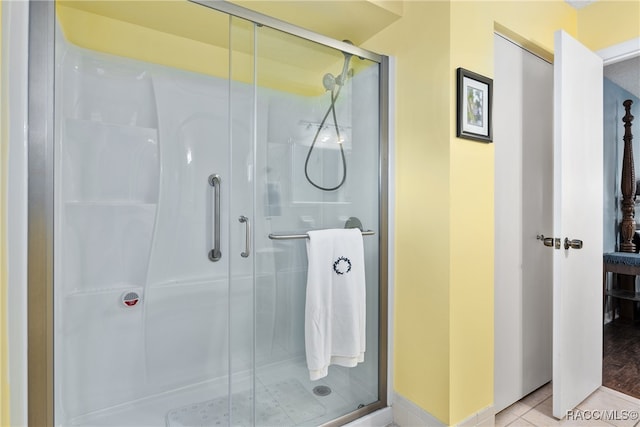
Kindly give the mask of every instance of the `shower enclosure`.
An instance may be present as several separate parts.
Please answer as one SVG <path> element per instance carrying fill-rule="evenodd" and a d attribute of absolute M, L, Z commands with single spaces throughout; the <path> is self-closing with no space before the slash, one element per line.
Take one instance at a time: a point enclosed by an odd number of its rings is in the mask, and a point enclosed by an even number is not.
<path fill-rule="evenodd" d="M 103 43 L 101 51 L 78 39 L 76 28 L 104 13 L 105 27 L 94 27 L 90 35 L 99 40 L 111 40 L 107 28 L 118 16 L 118 2 L 70 2 L 31 11 L 55 22 L 41 49 L 54 48 L 54 64 L 51 142 L 51 171 L 42 188 L 50 190 L 51 233 L 41 244 L 52 247 L 52 370 L 42 380 L 53 377 L 52 405 L 55 425 L 114 426 L 320 425 L 328 423 L 341 424 L 386 405 L 386 179 L 385 58 L 340 41 L 332 40 L 223 2 L 168 2 L 197 12 L 208 24 L 202 31 L 212 56 L 196 71 L 146 57 L 119 54 L 117 41 Z M 327 377 L 310 382 L 305 356 L 306 231 L 357 226 L 363 230 L 366 282 L 366 349 L 364 362 L 353 368 L 331 366 Z M 133 5 L 149 15 L 155 13 L 146 1 Z M 187 37 L 180 28 L 171 28 L 172 37 Z M 34 183 L 42 171 L 29 164 Z M 134 25 L 152 25 L 148 19 Z"/>

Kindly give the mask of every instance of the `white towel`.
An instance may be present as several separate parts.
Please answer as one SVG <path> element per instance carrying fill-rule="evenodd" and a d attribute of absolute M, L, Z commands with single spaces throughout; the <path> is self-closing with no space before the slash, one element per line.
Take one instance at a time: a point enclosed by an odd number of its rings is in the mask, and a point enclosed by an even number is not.
<path fill-rule="evenodd" d="M 308 265 L 305 316 L 305 345 L 307 362 L 311 381 L 325 377 L 328 373 L 328 366 L 332 364 L 348 367 L 353 367 L 364 361 L 365 343 L 365 276 L 362 234 L 359 229 L 329 229 L 308 232 L 309 238 L 307 243 Z"/>

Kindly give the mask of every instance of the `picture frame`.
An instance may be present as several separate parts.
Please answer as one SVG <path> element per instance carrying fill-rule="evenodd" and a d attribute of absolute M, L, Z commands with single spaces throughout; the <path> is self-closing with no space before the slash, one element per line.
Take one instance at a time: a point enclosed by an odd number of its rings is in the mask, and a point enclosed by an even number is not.
<path fill-rule="evenodd" d="M 493 94 L 492 92 L 493 80 L 484 76 L 462 68 L 457 68 L 457 137 L 488 143 L 492 142 L 492 110 Z"/>

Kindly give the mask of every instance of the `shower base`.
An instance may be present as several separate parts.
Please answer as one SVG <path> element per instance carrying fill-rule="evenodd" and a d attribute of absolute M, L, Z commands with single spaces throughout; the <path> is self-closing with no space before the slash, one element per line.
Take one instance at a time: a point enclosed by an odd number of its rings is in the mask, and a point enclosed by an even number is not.
<path fill-rule="evenodd" d="M 255 375 L 256 426 L 273 426 L 320 425 L 377 400 L 373 385 L 365 386 L 353 378 L 351 368 L 331 367 L 328 376 L 318 381 L 310 381 L 304 357 L 259 368 Z M 223 426 L 253 426 L 251 404 L 254 397 L 250 390 L 252 381 L 249 375 L 234 375 L 232 389 L 239 390 L 232 393 L 235 408 L 230 425 L 227 404 L 228 379 L 215 380 L 120 405 L 75 418 L 69 423 L 61 423 L 62 426 L 156 427 Z M 317 385 L 326 385 L 332 389 L 332 393 L 326 396 L 315 396 L 312 391 Z M 203 420 L 204 414 L 211 418 Z"/>
<path fill-rule="evenodd" d="M 302 425 L 325 414 L 326 408 L 313 397 L 298 380 L 292 378 L 263 386 L 257 386 L 255 393 L 256 404 L 255 409 L 256 425 L 280 426 L 293 425 Z M 250 390 L 232 394 L 232 421 L 230 422 L 228 403 L 228 398 L 224 397 L 181 407 L 168 412 L 166 418 L 166 427 L 191 427 L 229 425 L 240 426 L 252 426 L 252 406 L 254 393 Z"/>

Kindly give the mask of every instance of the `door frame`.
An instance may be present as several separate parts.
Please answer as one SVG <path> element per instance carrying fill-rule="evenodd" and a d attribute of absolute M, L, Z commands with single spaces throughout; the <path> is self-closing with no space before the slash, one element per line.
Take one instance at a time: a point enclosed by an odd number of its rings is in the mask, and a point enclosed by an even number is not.
<path fill-rule="evenodd" d="M 603 65 L 606 66 L 629 59 L 640 56 L 640 37 L 639 37 L 594 52 L 603 59 Z"/>

